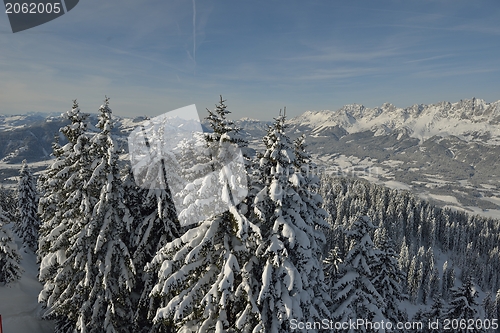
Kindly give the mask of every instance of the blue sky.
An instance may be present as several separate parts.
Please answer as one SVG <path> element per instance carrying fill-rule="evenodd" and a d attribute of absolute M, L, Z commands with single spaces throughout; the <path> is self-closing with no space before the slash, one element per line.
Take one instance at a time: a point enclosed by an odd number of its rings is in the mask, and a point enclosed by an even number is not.
<path fill-rule="evenodd" d="M 402 1 L 276 1 L 244 0 L 232 1 L 192 0 L 147 1 L 127 0 L 82 0 L 73 10 L 59 18 L 43 25 L 15 34 L 11 32 L 6 13 L 0 16 L 0 113 L 63 112 L 71 106 L 73 99 L 77 98 L 84 112 L 96 112 L 105 95 L 110 95 L 113 112 L 121 116 L 156 115 L 191 104 L 196 104 L 199 112 L 214 106 L 220 93 L 225 97 L 234 118 L 249 117 L 268 120 L 277 115 L 280 108 L 286 106 L 289 115 L 294 116 L 309 110 L 335 110 L 346 104 L 356 103 L 371 107 L 390 102 L 400 107 L 477 97 L 492 102 L 500 99 L 500 3 L 496 0 Z"/>

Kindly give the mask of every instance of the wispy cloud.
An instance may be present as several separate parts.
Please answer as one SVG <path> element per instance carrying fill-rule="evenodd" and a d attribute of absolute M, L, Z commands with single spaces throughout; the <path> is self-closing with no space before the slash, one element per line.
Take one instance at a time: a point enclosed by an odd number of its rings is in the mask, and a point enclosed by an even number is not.
<path fill-rule="evenodd" d="M 315 49 L 316 50 L 312 50 L 307 54 L 299 55 L 283 58 L 283 60 L 290 61 L 296 61 L 301 62 L 305 61 L 318 62 L 338 62 L 342 61 L 357 62 L 362 62 L 391 57 L 400 54 L 400 49 L 395 48 L 368 50 L 349 51 L 341 48 L 328 46 L 322 46 Z"/>
<path fill-rule="evenodd" d="M 460 24 L 455 26 L 451 28 L 450 29 L 450 30 L 462 32 L 477 33 L 481 34 L 497 36 L 500 35 L 500 26 L 496 25 L 486 24 L 483 22 L 474 22 L 476 23 Z"/>
<path fill-rule="evenodd" d="M 466 68 L 454 67 L 456 68 L 437 69 L 427 70 L 419 72 L 414 74 L 415 77 L 426 78 L 432 79 L 449 77 L 456 76 L 471 76 L 479 74 L 491 73 L 495 73 L 500 71 L 500 67 L 494 68 L 490 67 L 486 68 Z"/>
<path fill-rule="evenodd" d="M 442 59 L 450 58 L 457 55 L 449 54 L 443 54 L 445 55 L 441 55 L 428 57 L 418 59 L 414 59 L 405 61 L 405 63 L 411 64 L 412 63 L 420 63 L 432 61 Z"/>
<path fill-rule="evenodd" d="M 299 75 L 294 79 L 299 80 L 309 81 L 324 80 L 332 80 L 352 78 L 370 75 L 382 72 L 379 68 L 358 68 L 352 67 L 350 68 L 321 69 L 316 69 L 309 73 Z"/>

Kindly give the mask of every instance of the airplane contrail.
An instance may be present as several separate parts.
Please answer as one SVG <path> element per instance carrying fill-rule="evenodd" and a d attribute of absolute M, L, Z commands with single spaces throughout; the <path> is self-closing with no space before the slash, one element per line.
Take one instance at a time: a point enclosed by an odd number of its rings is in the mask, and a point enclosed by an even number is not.
<path fill-rule="evenodd" d="M 192 0 L 193 4 L 193 58 L 196 65 L 196 7 L 195 0 Z"/>

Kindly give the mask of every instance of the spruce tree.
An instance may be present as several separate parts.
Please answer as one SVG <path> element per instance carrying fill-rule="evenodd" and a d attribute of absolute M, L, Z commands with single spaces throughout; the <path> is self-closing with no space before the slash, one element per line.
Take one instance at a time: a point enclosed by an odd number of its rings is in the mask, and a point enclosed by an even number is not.
<path fill-rule="evenodd" d="M 443 264 L 443 272 L 442 291 L 443 299 L 445 300 L 449 300 L 451 289 L 454 287 L 455 283 L 455 271 L 452 265 L 447 261 Z"/>
<path fill-rule="evenodd" d="M 306 268 L 306 272 L 310 269 L 308 280 L 311 289 L 314 293 L 314 308 L 318 310 L 320 316 L 315 318 L 306 310 L 305 318 L 309 318 L 309 320 L 323 318 L 328 315 L 328 311 L 324 301 L 330 301 L 328 294 L 321 260 L 326 242 L 324 231 L 328 230 L 328 225 L 326 221 L 327 213 L 322 207 L 323 203 L 323 197 L 319 194 L 320 180 L 316 173 L 317 171 L 317 166 L 312 160 L 311 154 L 307 151 L 307 147 L 304 134 L 294 141 L 294 150 L 296 158 L 294 164 L 294 172 L 290 180 L 294 189 L 300 197 L 302 204 L 300 214 L 306 225 L 299 226 L 309 237 L 312 256 L 309 260 L 309 268 Z M 315 309 L 310 312 L 314 313 Z"/>
<path fill-rule="evenodd" d="M 322 237 L 319 230 L 315 230 L 316 226 L 322 226 L 320 211 L 313 215 L 310 211 L 320 197 L 307 204 L 307 186 L 313 186 L 312 179 L 308 182 L 297 170 L 302 164 L 296 162 L 296 153 L 291 141 L 286 134 L 285 115 L 279 115 L 264 138 L 265 151 L 260 160 L 260 178 L 263 185 L 255 200 L 255 210 L 263 236 L 263 243 L 256 252 L 262 265 L 262 282 L 258 299 L 266 332 L 288 332 L 290 325 L 290 320 L 295 319 L 299 321 L 319 321 L 322 315 L 329 314 L 318 291 L 322 288 L 323 273 L 319 261 L 318 242 Z M 311 215 L 307 216 L 306 210 Z"/>
<path fill-rule="evenodd" d="M 329 251 L 327 255 L 323 261 L 323 266 L 325 277 L 325 282 L 329 290 L 331 290 L 337 278 L 337 274 L 339 273 L 340 266 L 342 263 L 342 259 L 340 255 L 338 247 L 335 247 Z"/>
<path fill-rule="evenodd" d="M 401 310 L 400 302 L 408 297 L 402 291 L 401 283 L 405 280 L 405 276 L 398 266 L 397 256 L 394 250 L 394 245 L 387 232 L 385 228 L 378 228 L 375 233 L 377 242 L 376 255 L 379 258 L 370 267 L 373 273 L 372 283 L 377 291 L 382 297 L 384 301 L 383 313 L 385 317 L 393 323 L 407 320 L 407 314 Z"/>
<path fill-rule="evenodd" d="M 87 130 L 88 125 L 87 120 L 89 115 L 80 112 L 78 104 L 74 99 L 72 108 L 63 115 L 70 123 L 59 130 L 69 142 L 61 147 L 57 141 L 53 143 L 53 151 L 54 161 L 39 178 L 39 186 L 41 193 L 38 207 L 38 211 L 41 221 L 38 254 L 39 258 L 44 258 L 57 251 L 66 249 L 71 237 L 72 219 L 80 216 L 81 212 L 79 208 L 83 193 L 82 189 L 85 182 L 90 176 L 90 162 L 88 154 L 89 144 L 89 134 Z M 45 263 L 52 267 L 57 262 L 47 259 Z"/>
<path fill-rule="evenodd" d="M 412 260 L 408 270 L 407 281 L 408 289 L 410 300 L 413 304 L 417 304 L 420 289 L 421 285 L 421 280 L 420 275 L 421 271 L 420 268 L 420 264 L 418 261 L 417 256 L 414 256 Z"/>
<path fill-rule="evenodd" d="M 345 321 L 361 319 L 373 321 L 379 321 L 384 320 L 384 316 L 382 312 L 384 301 L 382 297 L 371 282 L 373 278 L 373 273 L 371 267 L 379 260 L 376 256 L 373 243 L 370 236 L 370 231 L 375 229 L 368 216 L 361 215 L 354 218 L 350 229 L 346 232 L 351 241 L 351 247 L 342 265 L 341 273 L 341 277 L 333 287 L 334 302 L 333 317 L 337 321 Z M 348 332 L 354 332 L 352 329 Z"/>
<path fill-rule="evenodd" d="M 490 291 L 488 292 L 487 292 L 483 300 L 482 304 L 481 304 L 484 311 L 484 318 L 494 318 L 495 313 L 494 308 L 494 300 L 492 297 L 491 291 Z"/>
<path fill-rule="evenodd" d="M 0 206 L 0 283 L 6 284 L 14 281 L 20 278 L 22 272 L 20 265 L 21 258 L 17 250 L 17 247 L 9 231 L 5 225 L 10 222 L 4 213 Z"/>
<path fill-rule="evenodd" d="M 132 220 L 129 212 L 124 203 L 124 195 L 119 173 L 117 148 L 116 143 L 111 134 L 112 124 L 108 97 L 99 110 L 99 120 L 97 127 L 100 131 L 92 137 L 89 152 L 94 161 L 92 165 L 93 173 L 84 188 L 99 193 L 98 200 L 94 206 L 89 219 L 71 246 L 70 251 L 82 255 L 75 257 L 75 266 L 84 268 L 82 272 L 77 275 L 80 282 L 76 290 L 75 296 L 79 298 L 83 296 L 84 302 L 76 302 L 79 307 L 76 329 L 81 332 L 98 332 L 104 330 L 111 332 L 130 332 L 133 313 L 130 298 L 130 293 L 134 285 L 135 269 L 125 240 L 129 234 Z"/>
<path fill-rule="evenodd" d="M 248 144 L 239 136 L 240 129 L 226 117 L 229 112 L 222 97 L 213 111 L 206 109 L 209 113 L 207 120 L 213 133 L 195 133 L 190 140 L 184 140 L 174 150 L 176 157 L 174 163 L 183 169 L 179 172 L 188 183 L 184 185 L 182 181 L 176 181 L 182 185 L 173 198 L 176 204 L 181 225 L 188 225 L 195 224 L 215 214 L 220 214 L 227 210 L 227 202 L 232 201 L 237 204 L 243 200 L 247 194 L 247 181 L 244 158 L 240 154 L 240 149 Z M 171 183 L 176 177 L 170 177 L 166 177 Z"/>
<path fill-rule="evenodd" d="M 38 236 L 40 224 L 39 218 L 37 214 L 38 208 L 38 194 L 36 186 L 36 181 L 25 159 L 23 162 L 20 172 L 20 177 L 18 185 L 18 203 L 19 219 L 16 224 L 14 230 L 23 241 L 23 245 L 36 252 L 38 245 Z"/>
<path fill-rule="evenodd" d="M 408 275 L 409 274 L 409 270 L 411 263 L 411 261 L 409 253 L 409 249 L 405 238 L 403 236 L 403 239 L 401 243 L 400 254 L 399 252 L 398 260 L 399 268 Z M 406 277 L 402 282 L 402 290 L 405 294 L 409 292 L 409 287 L 408 280 Z"/>
<path fill-rule="evenodd" d="M 422 332 L 431 333 L 433 332 L 438 333 L 443 332 L 443 321 L 441 321 L 447 317 L 443 317 L 445 311 L 443 301 L 440 294 L 438 294 L 433 297 L 433 302 L 430 309 L 426 311 L 421 314 L 421 319 L 420 319 L 423 324 L 423 328 Z M 438 328 L 432 327 L 434 328 L 429 328 L 429 322 L 435 322 L 439 322 Z"/>
<path fill-rule="evenodd" d="M 429 296 L 433 298 L 437 295 L 439 294 L 439 298 L 441 295 L 439 291 L 440 283 L 439 272 L 436 266 L 433 266 L 430 279 L 429 280 Z"/>
<path fill-rule="evenodd" d="M 136 273 L 136 282 L 133 291 L 138 295 L 138 299 L 133 299 L 134 308 L 136 309 L 134 319 L 134 332 L 149 332 L 152 326 L 152 316 L 149 312 L 150 307 L 154 307 L 154 299 L 148 296 L 157 280 L 157 275 L 144 270 L 146 264 L 150 262 L 159 250 L 168 243 L 179 237 L 180 227 L 171 195 L 168 187 L 161 189 L 142 189 L 136 185 L 132 170 L 127 166 L 123 180 L 124 194 L 124 203 L 128 208 L 133 220 L 130 236 L 129 244 Z"/>
<path fill-rule="evenodd" d="M 60 146 L 57 140 L 53 145 L 53 155 L 56 159 L 41 176 L 38 183 L 42 193 L 39 203 L 38 210 L 42 223 L 40 230 L 38 253 L 40 264 L 39 280 L 43 285 L 43 289 L 39 296 L 39 302 L 43 303 L 47 310 L 43 317 L 47 319 L 54 319 L 56 323 L 56 333 L 62 333 L 73 332 L 76 319 L 66 309 L 55 307 L 55 300 L 62 304 L 61 294 L 70 284 L 73 277 L 73 272 L 71 266 L 71 258 L 77 256 L 77 253 L 68 253 L 69 248 L 75 237 L 82 229 L 86 217 L 90 215 L 97 198 L 91 196 L 84 187 L 91 174 L 91 161 L 88 153 L 90 145 L 87 120 L 88 114 L 81 113 L 77 101 L 74 99 L 72 109 L 63 115 L 70 123 L 59 130 L 68 141 L 64 146 Z"/>
<path fill-rule="evenodd" d="M 224 332 L 250 332 L 260 330 L 260 316 L 256 301 L 256 292 L 257 280 L 254 275 L 254 266 L 256 262 L 254 252 L 260 238 L 259 229 L 241 213 L 229 194 L 224 201 L 228 210 L 205 219 L 188 228 L 185 234 L 162 247 L 148 266 L 148 270 L 153 274 L 157 274 L 158 280 L 151 293 L 152 299 L 150 313 L 154 314 L 154 332 L 160 332 L 175 328 L 179 331 L 205 332 L 209 331 Z M 209 112 L 209 122 L 213 132 L 205 134 L 206 148 L 209 160 L 203 161 L 199 168 L 209 167 L 214 171 L 201 179 L 195 179 L 185 187 L 203 198 L 207 198 L 214 193 L 208 184 L 231 191 L 222 165 L 218 165 L 227 151 L 227 145 L 242 145 L 238 137 L 238 129 L 225 117 L 229 112 L 222 98 L 215 110 Z M 217 201 L 222 198 L 212 198 Z"/>
<path fill-rule="evenodd" d="M 3 213 L 5 217 L 9 221 L 15 221 L 15 213 L 17 209 L 17 199 L 13 190 L 8 189 L 0 185 L 0 209 L 1 207 L 3 209 Z"/>
<path fill-rule="evenodd" d="M 85 163 L 86 168 L 69 176 L 73 181 L 83 183 L 82 187 L 71 193 L 68 200 L 75 200 L 75 209 L 70 212 L 67 218 L 65 214 L 61 228 L 70 238 L 60 239 L 67 244 L 55 253 L 51 253 L 43 258 L 40 277 L 45 284 L 39 298 L 47 307 L 46 316 L 58 319 L 60 330 L 70 330 L 72 326 L 75 332 L 130 332 L 133 314 L 130 298 L 130 293 L 134 283 L 135 271 L 127 245 L 123 240 L 128 238 L 131 219 L 128 210 L 124 205 L 123 193 L 118 170 L 116 144 L 111 134 L 112 124 L 108 98 L 100 108 L 99 121 L 97 127 L 100 131 L 93 136 L 87 150 L 83 151 L 83 146 L 73 147 L 78 161 L 90 161 L 90 169 Z M 57 261 L 56 272 L 49 268 L 51 261 Z"/>
<path fill-rule="evenodd" d="M 467 321 L 472 319 L 473 320 L 477 319 L 477 306 L 478 304 L 476 300 L 478 296 L 476 292 L 471 278 L 466 276 L 465 279 L 461 287 L 456 287 L 451 290 L 451 295 L 449 304 L 447 309 L 444 315 L 444 318 L 451 318 L 459 320 L 463 320 Z M 465 329 L 460 331 L 466 332 L 468 330 Z"/>

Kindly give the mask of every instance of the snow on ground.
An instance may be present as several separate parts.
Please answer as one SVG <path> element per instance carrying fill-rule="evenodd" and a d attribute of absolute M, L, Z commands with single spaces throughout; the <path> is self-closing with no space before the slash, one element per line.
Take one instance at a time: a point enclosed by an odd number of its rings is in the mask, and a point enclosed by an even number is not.
<path fill-rule="evenodd" d="M 472 214 L 477 214 L 483 216 L 498 219 L 500 219 L 500 209 L 482 209 L 478 207 L 472 206 L 467 206 L 464 208 L 468 209 L 474 213 Z"/>
<path fill-rule="evenodd" d="M 21 279 L 15 282 L 5 285 L 0 284 L 0 314 L 2 315 L 3 333 L 51 333 L 55 330 L 52 322 L 39 319 L 40 317 L 41 306 L 37 303 L 38 294 L 41 290 L 42 286 L 38 281 L 37 277 L 38 271 L 35 254 L 30 250 L 21 249 L 20 253 L 23 258 L 21 264 L 24 270 Z M 16 240 L 19 249 L 21 245 L 21 241 L 11 232 Z"/>
<path fill-rule="evenodd" d="M 440 195 L 432 194 L 428 193 L 427 196 L 433 199 L 445 202 L 454 203 L 452 204 L 460 205 L 456 197 L 448 195 Z"/>
<path fill-rule="evenodd" d="M 397 167 L 405 163 L 404 161 L 396 160 L 386 160 L 380 163 L 383 165 L 385 165 L 391 167 Z"/>
<path fill-rule="evenodd" d="M 442 179 L 431 178 L 427 177 L 427 179 L 431 182 L 426 183 L 425 186 L 425 187 L 430 188 L 438 188 L 443 187 L 450 183 L 449 181 L 441 180 Z"/>
<path fill-rule="evenodd" d="M 383 182 L 383 185 L 384 183 L 386 187 L 393 189 L 406 190 L 410 191 L 412 187 L 404 183 L 392 180 L 389 181 Z"/>
<path fill-rule="evenodd" d="M 499 206 L 500 206 L 500 198 L 498 197 L 486 197 L 482 199 L 485 200 L 495 204 Z"/>
<path fill-rule="evenodd" d="M 446 205 L 442 207 L 444 208 L 448 208 L 454 210 L 463 211 L 470 214 L 483 216 L 496 219 L 500 219 L 500 209 L 482 209 L 478 207 L 472 206 L 466 206 L 464 207 L 452 205 Z"/>
<path fill-rule="evenodd" d="M 431 177 L 426 177 L 429 181 L 437 184 L 445 185 L 450 183 L 450 182 L 439 178 Z"/>
<path fill-rule="evenodd" d="M 497 186 L 489 184 L 480 184 L 483 188 L 490 189 L 496 189 L 497 187 Z"/>
<path fill-rule="evenodd" d="M 55 160 L 43 160 L 45 161 L 41 161 L 29 163 L 30 168 L 45 167 L 52 164 Z M 15 169 L 20 170 L 22 165 L 22 163 L 13 164 L 11 163 L 0 162 L 0 169 Z"/>
<path fill-rule="evenodd" d="M 360 159 L 358 157 L 354 156 L 350 156 L 348 157 L 344 155 L 340 155 L 339 157 L 335 158 L 335 159 L 334 163 L 340 167 L 342 169 L 347 169 L 354 165 L 357 165 L 360 161 Z"/>

